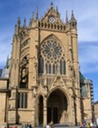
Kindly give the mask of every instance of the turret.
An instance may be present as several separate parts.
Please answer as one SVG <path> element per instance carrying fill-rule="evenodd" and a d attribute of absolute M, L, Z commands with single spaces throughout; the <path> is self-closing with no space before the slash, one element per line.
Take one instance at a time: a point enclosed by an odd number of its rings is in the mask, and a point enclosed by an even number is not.
<path fill-rule="evenodd" d="M 70 25 L 71 29 L 76 29 L 77 27 L 77 20 L 75 19 L 73 9 L 72 12 L 71 16 Z"/>
<path fill-rule="evenodd" d="M 20 16 L 17 21 L 17 24 L 15 26 L 15 35 L 18 35 L 19 30 L 20 26 Z"/>

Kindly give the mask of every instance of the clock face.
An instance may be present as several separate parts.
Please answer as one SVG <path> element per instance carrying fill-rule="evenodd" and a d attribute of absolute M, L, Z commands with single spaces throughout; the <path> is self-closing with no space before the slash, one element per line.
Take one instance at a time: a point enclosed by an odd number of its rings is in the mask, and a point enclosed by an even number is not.
<path fill-rule="evenodd" d="M 54 23 L 55 21 L 55 19 L 52 15 L 50 18 L 49 16 L 49 21 L 50 23 Z"/>

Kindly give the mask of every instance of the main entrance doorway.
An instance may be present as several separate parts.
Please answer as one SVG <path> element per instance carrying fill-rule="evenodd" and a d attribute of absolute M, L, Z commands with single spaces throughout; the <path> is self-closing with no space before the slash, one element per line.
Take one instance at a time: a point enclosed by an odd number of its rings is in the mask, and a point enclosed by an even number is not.
<path fill-rule="evenodd" d="M 56 107 L 48 107 L 48 111 L 47 109 L 48 115 L 48 123 L 52 121 L 55 123 L 58 123 L 58 108 Z"/>
<path fill-rule="evenodd" d="M 61 90 L 57 89 L 51 93 L 48 99 L 47 104 L 47 123 L 50 123 L 52 120 L 54 124 L 58 123 L 62 123 L 65 122 L 65 117 L 64 113 L 67 112 L 67 105 L 68 107 L 67 99 L 63 92 Z"/>

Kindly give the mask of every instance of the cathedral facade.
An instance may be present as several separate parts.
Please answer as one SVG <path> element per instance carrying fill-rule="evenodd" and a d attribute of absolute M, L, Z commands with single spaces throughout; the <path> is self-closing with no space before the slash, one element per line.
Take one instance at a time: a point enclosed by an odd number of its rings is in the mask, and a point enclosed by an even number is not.
<path fill-rule="evenodd" d="M 19 18 L 18 20 L 15 29 L 12 46 L 11 66 L 10 70 L 9 83 L 9 94 L 7 100 L 7 113 L 6 122 L 11 125 L 16 124 L 30 124 L 34 127 L 43 124 L 41 125 L 45 126 L 52 121 L 55 124 L 63 124 L 76 125 L 80 123 L 85 119 L 92 120 L 92 107 L 90 93 L 88 99 L 82 98 L 80 79 L 79 63 L 78 56 L 78 39 L 77 26 L 77 22 L 72 11 L 71 19 L 69 20 L 66 12 L 66 24 L 60 18 L 60 13 L 58 12 L 58 8 L 54 8 L 52 3 L 49 9 L 42 19 L 38 19 L 38 9 L 36 12 L 36 16 L 33 15 L 28 27 L 26 24 L 26 19 L 22 27 Z M 88 108 L 85 112 L 89 115 L 84 118 L 84 114 L 85 104 Z"/>

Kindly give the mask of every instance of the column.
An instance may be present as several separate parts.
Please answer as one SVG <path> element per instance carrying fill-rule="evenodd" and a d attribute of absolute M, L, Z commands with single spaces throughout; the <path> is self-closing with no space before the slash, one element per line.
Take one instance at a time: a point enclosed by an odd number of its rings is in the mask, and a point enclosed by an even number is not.
<path fill-rule="evenodd" d="M 43 107 L 43 127 L 45 128 L 47 124 L 47 98 L 45 96 L 44 99 L 43 104 L 44 102 Z"/>
<path fill-rule="evenodd" d="M 81 105 L 80 107 L 81 103 L 79 93 L 77 92 L 81 91 L 77 89 L 76 92 L 77 93 L 76 96 L 77 94 L 76 100 L 76 104 L 77 116 L 76 114 L 77 118 L 77 123 L 81 123 L 82 122 L 81 109 Z"/>
<path fill-rule="evenodd" d="M 76 119 L 75 115 L 74 102 L 74 97 L 72 96 L 74 96 L 72 87 L 71 82 L 69 83 L 71 86 L 69 89 L 70 96 L 70 100 L 69 104 L 70 102 L 69 106 L 69 110 L 68 110 L 70 114 L 69 115 L 69 119 L 70 125 L 75 125 L 75 117 Z"/>
<path fill-rule="evenodd" d="M 75 117 L 76 119 L 75 114 L 75 109 L 74 104 L 74 100 L 73 96 L 71 97 L 72 107 L 71 105 L 72 109 L 71 107 L 72 111 L 72 122 L 73 124 L 71 125 L 75 125 Z"/>
<path fill-rule="evenodd" d="M 34 98 L 33 103 L 32 115 L 32 126 L 35 127 L 35 100 L 36 100 L 34 96 L 33 100 Z"/>

